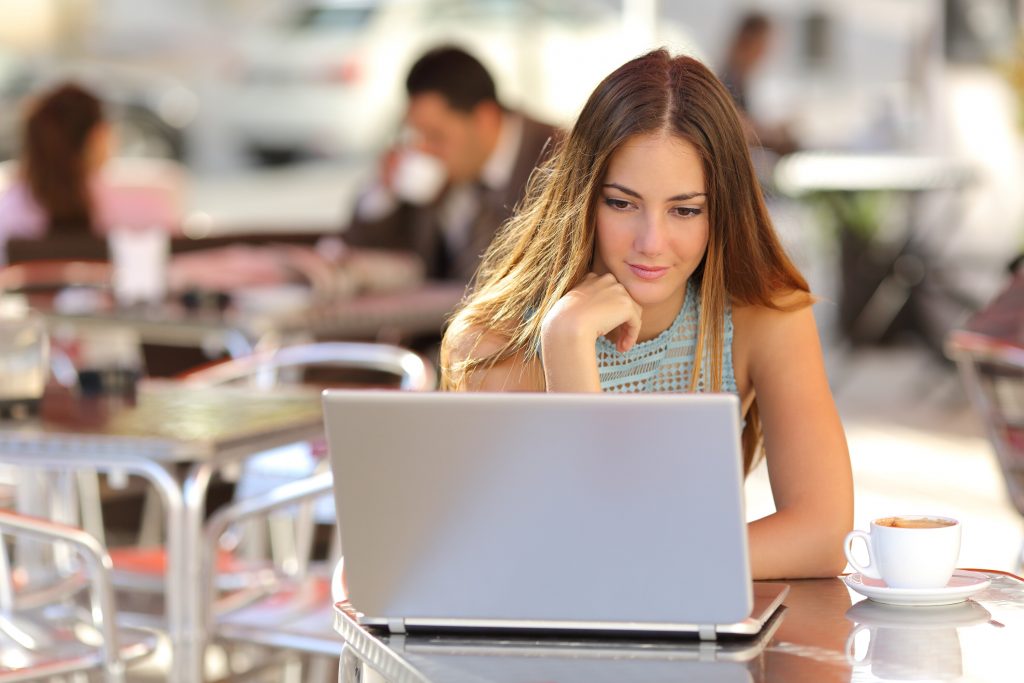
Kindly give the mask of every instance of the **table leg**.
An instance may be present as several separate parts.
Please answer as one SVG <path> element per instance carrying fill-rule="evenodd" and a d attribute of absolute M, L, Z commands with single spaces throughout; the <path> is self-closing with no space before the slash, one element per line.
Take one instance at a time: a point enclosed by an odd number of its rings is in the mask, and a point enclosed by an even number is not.
<path fill-rule="evenodd" d="M 185 652 L 189 626 L 186 607 L 189 601 L 190 588 L 194 585 L 187 582 L 186 575 L 189 559 L 185 533 L 186 529 L 184 505 L 182 491 L 173 476 L 163 466 L 146 460 L 135 467 L 137 473 L 150 481 L 160 496 L 164 506 L 166 517 L 166 551 L 167 563 L 165 601 L 165 610 L 169 635 L 172 645 L 172 664 L 169 679 L 183 683 L 191 681 L 198 683 L 202 679 L 190 676 L 186 666 L 188 659 Z"/>
<path fill-rule="evenodd" d="M 204 598 L 212 579 L 204 569 L 208 564 L 204 555 L 204 538 L 203 529 L 207 492 L 217 466 L 207 463 L 197 463 L 190 468 L 182 487 L 184 532 L 187 539 L 187 563 L 182 574 L 183 578 L 192 589 L 184 606 L 189 640 L 185 666 L 190 675 L 190 680 L 201 681 L 203 676 L 205 652 L 207 637 Z"/>

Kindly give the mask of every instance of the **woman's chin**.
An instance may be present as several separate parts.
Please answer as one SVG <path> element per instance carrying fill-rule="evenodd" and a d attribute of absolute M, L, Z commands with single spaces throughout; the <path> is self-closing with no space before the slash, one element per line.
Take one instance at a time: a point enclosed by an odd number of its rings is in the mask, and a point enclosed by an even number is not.
<path fill-rule="evenodd" d="M 677 297 L 678 289 L 664 283 L 636 281 L 635 280 L 625 285 L 626 289 L 630 296 L 636 303 L 645 308 L 650 307 L 655 307 L 667 304 Z"/>

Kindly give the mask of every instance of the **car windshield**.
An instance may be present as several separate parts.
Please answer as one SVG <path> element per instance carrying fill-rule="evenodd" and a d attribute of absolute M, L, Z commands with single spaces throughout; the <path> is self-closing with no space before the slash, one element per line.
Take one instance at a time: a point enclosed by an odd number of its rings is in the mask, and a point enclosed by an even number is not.
<path fill-rule="evenodd" d="M 368 22 L 374 11 L 373 6 L 338 4 L 340 5 L 323 5 L 308 7 L 300 14 L 294 26 L 299 29 L 345 29 L 354 30 L 364 27 Z"/>
<path fill-rule="evenodd" d="M 575 2 L 544 0 L 436 0 L 432 2 L 421 3 L 429 8 L 433 18 L 445 17 L 445 19 L 462 18 L 521 19 L 576 22 L 594 19 L 602 14 L 597 9 L 591 6 Z"/>

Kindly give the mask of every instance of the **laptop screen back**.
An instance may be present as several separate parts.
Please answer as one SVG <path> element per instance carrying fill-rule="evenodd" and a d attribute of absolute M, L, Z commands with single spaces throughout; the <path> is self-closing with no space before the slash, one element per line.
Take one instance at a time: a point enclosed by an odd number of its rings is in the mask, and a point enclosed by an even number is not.
<path fill-rule="evenodd" d="M 328 390 L 324 395 L 325 419 L 335 478 L 336 504 L 351 603 L 373 623 L 408 622 L 473 625 L 559 627 L 584 622 L 618 625 L 740 622 L 751 613 L 751 591 L 742 490 L 738 399 L 731 395 L 594 395 L 413 393 Z"/>

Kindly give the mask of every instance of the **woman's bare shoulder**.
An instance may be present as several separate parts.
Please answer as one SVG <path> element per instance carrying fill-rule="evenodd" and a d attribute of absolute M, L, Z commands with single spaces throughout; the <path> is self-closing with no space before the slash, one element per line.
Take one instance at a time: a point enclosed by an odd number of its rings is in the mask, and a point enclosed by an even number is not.
<path fill-rule="evenodd" d="M 449 359 L 453 362 L 463 362 L 471 360 L 480 360 L 502 351 L 509 341 L 510 337 L 495 330 L 475 325 L 448 330 L 445 340 Z"/>
<path fill-rule="evenodd" d="M 789 368 L 790 372 L 810 364 L 820 364 L 821 352 L 817 328 L 812 308 L 814 300 L 806 291 L 784 292 L 775 298 L 772 306 L 756 305 L 735 305 L 733 311 L 733 353 L 735 367 L 743 369 L 743 374 L 753 379 L 764 374 L 765 369 Z"/>
<path fill-rule="evenodd" d="M 511 337 L 495 330 L 472 326 L 453 333 L 446 341 L 446 363 L 450 369 L 464 363 L 482 361 L 482 365 L 470 371 L 464 384 L 465 389 L 471 391 L 543 391 L 543 382 L 538 383 L 538 378 L 542 378 L 537 360 L 528 359 L 524 351 L 514 351 L 506 357 L 489 364 L 486 359 L 505 352 Z"/>
<path fill-rule="evenodd" d="M 772 305 L 748 304 L 734 301 L 732 305 L 732 315 L 735 326 L 748 327 L 766 323 L 782 318 L 791 318 L 793 313 L 800 317 L 809 313 L 815 301 L 814 295 L 802 290 L 791 290 L 777 293 L 773 298 Z"/>

